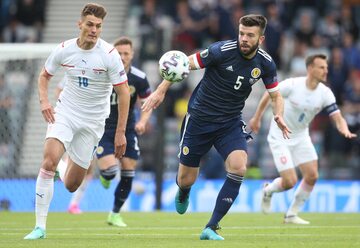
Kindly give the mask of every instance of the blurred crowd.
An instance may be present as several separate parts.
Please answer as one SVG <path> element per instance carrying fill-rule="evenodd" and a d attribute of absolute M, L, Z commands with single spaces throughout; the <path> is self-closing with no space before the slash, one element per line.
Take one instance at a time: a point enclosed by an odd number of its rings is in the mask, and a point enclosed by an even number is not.
<path fill-rule="evenodd" d="M 228 0 L 134 0 L 129 2 L 128 28 L 123 34 L 133 37 L 137 48 L 135 63 L 148 73 L 148 77 L 153 88 L 161 81 L 157 72 L 157 61 L 166 50 L 175 49 L 190 54 L 216 41 L 237 38 L 239 18 L 245 14 L 256 13 L 264 14 L 268 20 L 264 48 L 276 62 L 280 80 L 290 76 L 306 75 L 305 58 L 308 54 L 323 53 L 329 57 L 329 71 L 327 84 L 334 92 L 338 103 L 352 131 L 359 134 L 360 120 L 360 2 L 355 0 Z M 360 178 L 360 147 L 359 138 L 353 141 L 345 140 L 338 134 L 325 115 L 321 114 L 313 121 L 312 130 L 314 141 L 320 154 L 320 167 L 326 168 L 324 177 L 331 178 L 341 177 L 342 171 L 347 171 L 350 177 Z M 46 0 L 1 0 L 0 5 L 0 42 L 41 42 L 45 19 Z M 165 110 L 167 119 L 180 120 L 185 112 L 189 95 L 201 76 L 195 74 L 185 82 L 175 85 L 168 94 Z M 250 160 L 251 165 L 262 168 L 256 153 Z M 218 161 L 210 154 L 209 162 Z M 144 157 L 148 148 L 144 147 Z M 256 100 L 251 109 L 256 107 Z M 271 158 L 272 154 L 265 154 Z M 255 149 L 260 149 L 257 144 Z M 265 141 L 262 145 L 267 146 Z"/>
<path fill-rule="evenodd" d="M 45 22 L 45 14 L 46 0 L 0 0 L 0 42 L 11 43 L 38 42 L 40 42 L 42 37 L 42 32 Z"/>

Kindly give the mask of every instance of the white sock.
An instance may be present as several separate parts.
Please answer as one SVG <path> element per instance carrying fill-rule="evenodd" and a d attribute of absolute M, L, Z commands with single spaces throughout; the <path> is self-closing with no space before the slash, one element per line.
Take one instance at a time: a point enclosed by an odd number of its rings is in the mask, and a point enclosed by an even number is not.
<path fill-rule="evenodd" d="M 282 179 L 283 178 L 279 177 L 275 179 L 269 184 L 265 187 L 265 193 L 271 195 L 275 192 L 280 192 L 284 191 L 284 188 L 282 186 Z"/>
<path fill-rule="evenodd" d="M 57 171 L 59 172 L 59 176 L 62 182 L 63 180 L 63 183 L 65 179 L 65 175 L 67 168 L 67 162 L 66 162 L 62 159 L 60 159 L 60 160 L 57 167 Z"/>
<path fill-rule="evenodd" d="M 54 188 L 54 177 L 55 173 L 54 172 L 45 170 L 41 168 L 37 178 L 36 186 L 35 205 L 36 223 L 36 227 L 39 227 L 45 230 L 46 228 L 46 221 L 49 207 L 53 196 Z"/>
<path fill-rule="evenodd" d="M 312 185 L 307 184 L 303 179 L 297 189 L 296 189 L 294 198 L 286 214 L 286 216 L 290 216 L 297 215 L 299 211 L 303 206 L 308 199 L 312 191 L 314 186 Z"/>
<path fill-rule="evenodd" d="M 83 197 L 89 181 L 91 180 L 91 177 L 87 176 L 86 176 L 83 181 L 79 187 L 73 194 L 70 202 L 70 206 L 73 205 L 79 205 L 80 202 Z"/>

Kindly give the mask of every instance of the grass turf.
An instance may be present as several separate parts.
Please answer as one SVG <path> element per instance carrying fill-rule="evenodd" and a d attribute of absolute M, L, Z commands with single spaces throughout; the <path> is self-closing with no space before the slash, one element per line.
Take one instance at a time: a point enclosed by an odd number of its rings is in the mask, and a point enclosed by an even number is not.
<path fill-rule="evenodd" d="M 47 232 L 47 238 L 43 240 L 23 240 L 24 236 L 32 230 L 34 223 L 34 213 L 28 213 L 0 212 L 0 247 L 24 247 L 28 248 L 35 247 L 39 248 L 44 247 L 48 248 L 59 247 L 84 247 L 88 248 L 93 247 L 99 248 L 108 247 L 154 247 L 158 248 L 163 247 L 184 247 L 188 248 L 201 247 L 274 247 L 278 248 L 285 247 L 295 248 L 300 247 L 324 247 L 329 248 L 360 247 L 360 214 L 356 213 L 348 214 L 331 214 L 305 213 L 300 216 L 312 223 L 306 226 L 282 224 L 282 214 L 276 213 L 268 215 L 263 215 L 259 213 L 229 213 L 221 222 L 222 229 L 218 232 L 224 237 L 226 241 L 200 241 L 199 236 L 211 213 L 187 213 L 183 215 L 167 212 L 154 212 L 150 213 L 134 212 L 126 212 L 122 214 L 124 221 L 129 225 L 125 229 L 106 225 L 107 213 L 86 213 L 79 215 L 72 215 L 65 213 L 50 213 L 48 217 Z"/>

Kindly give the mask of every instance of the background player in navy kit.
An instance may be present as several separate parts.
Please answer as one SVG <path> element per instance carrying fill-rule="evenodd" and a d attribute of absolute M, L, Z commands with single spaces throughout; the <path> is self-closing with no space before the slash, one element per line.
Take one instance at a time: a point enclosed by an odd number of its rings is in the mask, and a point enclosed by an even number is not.
<path fill-rule="evenodd" d="M 188 108 L 188 112 L 183 122 L 181 134 L 180 149 L 180 162 L 176 181 L 179 187 L 175 199 L 176 211 L 181 214 L 185 213 L 189 203 L 189 195 L 191 187 L 194 183 L 199 173 L 199 160 L 213 145 L 224 159 L 227 173 L 226 179 L 218 195 L 212 217 L 199 237 L 203 240 L 224 240 L 217 232 L 219 222 L 227 213 L 237 196 L 246 171 L 247 157 L 247 148 L 245 127 L 241 115 L 245 102 L 251 91 L 253 84 L 262 79 L 265 86 L 271 97 L 273 105 L 274 118 L 283 134 L 284 138 L 288 138 L 289 131 L 283 120 L 283 100 L 278 90 L 278 84 L 276 76 L 276 66 L 271 57 L 258 47 L 264 40 L 264 33 L 267 21 L 265 17 L 260 15 L 248 15 L 240 18 L 238 40 L 221 41 L 213 44 L 207 49 L 189 56 L 191 70 L 206 68 L 205 74 L 191 96 Z M 143 111 L 147 111 L 157 107 L 161 104 L 167 91 L 172 84 L 168 81 L 164 80 L 142 106 Z"/>
<path fill-rule="evenodd" d="M 146 99 L 150 95 L 151 91 L 145 73 L 130 64 L 133 58 L 133 48 L 132 41 L 126 37 L 120 37 L 114 44 L 121 57 L 123 63 L 128 77 L 128 82 L 131 96 L 129 114 L 127 122 L 126 133 L 127 145 L 125 155 L 120 159 L 121 179 L 117 186 L 114 194 L 115 196 L 113 208 L 109 215 L 107 220 L 108 224 L 116 226 L 125 227 L 126 225 L 123 221 L 119 213 L 131 190 L 133 177 L 134 178 L 136 166 L 140 153 L 138 145 L 137 135 L 144 134 L 147 122 L 150 118 L 151 112 L 142 112 L 138 123 L 135 118 L 134 107 L 138 97 L 142 100 Z M 118 161 L 114 155 L 114 140 L 117 123 L 118 114 L 117 107 L 117 95 L 114 91 L 111 96 L 111 112 L 109 117 L 106 122 L 104 135 L 100 141 L 97 151 L 98 165 L 100 169 L 100 178 L 101 182 L 105 188 L 109 188 L 111 180 L 115 177 L 118 170 Z"/>

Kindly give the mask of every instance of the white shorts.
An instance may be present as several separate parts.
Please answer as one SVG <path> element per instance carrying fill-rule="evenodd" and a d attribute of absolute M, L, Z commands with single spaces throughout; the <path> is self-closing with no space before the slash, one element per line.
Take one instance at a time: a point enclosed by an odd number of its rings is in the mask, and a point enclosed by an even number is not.
<path fill-rule="evenodd" d="M 268 141 L 273 157 L 275 165 L 279 173 L 280 172 L 289 169 L 295 168 L 297 166 L 304 163 L 316 160 L 318 160 L 318 157 L 316 151 L 309 135 L 300 136 L 289 139 L 285 139 L 282 137 L 277 137 L 273 135 L 269 134 L 268 137 Z"/>
<path fill-rule="evenodd" d="M 55 138 L 62 142 L 68 154 L 72 160 L 78 165 L 84 168 L 84 169 L 88 169 L 99 142 L 104 132 L 104 122 L 91 120 L 83 120 L 72 115 L 72 116 L 65 115 L 59 112 L 55 112 L 55 123 L 51 124 L 48 124 L 48 130 L 47 128 L 46 138 Z"/>

